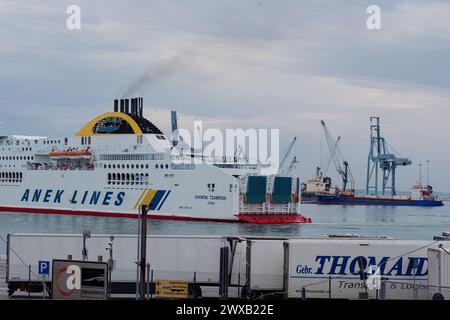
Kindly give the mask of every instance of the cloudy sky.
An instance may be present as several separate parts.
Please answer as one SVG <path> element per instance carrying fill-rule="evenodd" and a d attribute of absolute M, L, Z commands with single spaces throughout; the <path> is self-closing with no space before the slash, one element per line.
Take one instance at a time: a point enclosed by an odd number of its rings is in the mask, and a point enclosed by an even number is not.
<path fill-rule="evenodd" d="M 431 182 L 438 191 L 450 191 L 450 153 L 448 149 L 450 109 L 450 0 L 397 1 L 255 0 L 131 1 L 26 1 L 0 0 L 0 103 L 1 107 L 0 132 L 7 133 L 46 135 L 71 135 L 93 117 L 112 108 L 112 100 L 131 90 L 144 98 L 148 117 L 164 130 L 169 128 L 169 110 L 178 109 L 181 126 L 190 127 L 193 119 L 203 119 L 208 125 L 223 128 L 281 128 L 282 151 L 294 136 L 300 137 L 295 150 L 300 161 L 299 172 L 304 179 L 311 175 L 326 147 L 322 138 L 320 120 L 324 119 L 334 136 L 342 136 L 342 149 L 352 168 L 358 187 L 364 187 L 369 138 L 369 116 L 381 116 L 382 133 L 397 152 L 412 159 L 413 165 L 398 171 L 399 189 L 407 190 L 418 178 L 418 163 L 431 161 Z M 76 3 L 81 9 L 81 30 L 66 29 L 67 7 Z M 368 30 L 366 8 L 374 3 L 381 8 L 381 30 Z M 141 76 L 150 72 L 152 76 L 144 86 L 135 86 Z"/>

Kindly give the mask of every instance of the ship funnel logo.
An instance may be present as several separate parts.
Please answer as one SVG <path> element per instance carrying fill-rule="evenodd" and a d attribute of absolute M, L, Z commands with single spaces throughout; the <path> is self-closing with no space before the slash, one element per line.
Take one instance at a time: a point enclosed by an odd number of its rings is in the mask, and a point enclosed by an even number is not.
<path fill-rule="evenodd" d="M 203 121 L 194 121 L 194 127 L 192 131 L 184 128 L 179 128 L 172 133 L 172 140 L 178 142 L 172 146 L 172 156 L 174 162 L 199 164 L 205 162 L 221 163 L 224 165 L 236 163 L 254 164 L 264 169 L 264 173 L 269 174 L 277 173 L 279 168 L 279 129 L 257 129 L 253 128 L 245 129 L 240 128 L 236 129 L 222 129 L 212 128 L 204 129 Z"/>

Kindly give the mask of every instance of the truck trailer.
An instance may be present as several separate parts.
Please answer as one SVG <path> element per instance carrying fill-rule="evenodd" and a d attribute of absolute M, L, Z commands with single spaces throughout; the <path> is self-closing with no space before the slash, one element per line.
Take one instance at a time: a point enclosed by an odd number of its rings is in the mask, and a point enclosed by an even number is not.
<path fill-rule="evenodd" d="M 429 293 L 429 300 L 450 300 L 450 244 L 440 246 L 437 248 L 430 248 L 427 253 L 428 259 L 428 265 L 429 273 L 428 277 Z"/>
<path fill-rule="evenodd" d="M 437 241 L 415 241 L 376 239 L 341 239 L 310 239 L 286 241 L 284 245 L 285 270 L 284 289 L 287 298 L 377 299 L 428 299 L 428 292 L 427 288 L 428 280 L 427 248 L 437 247 Z"/>
<path fill-rule="evenodd" d="M 372 299 L 431 299 L 428 283 L 448 283 L 449 272 L 448 263 L 440 268 L 441 276 L 436 276 L 435 260 L 428 265 L 427 249 L 437 249 L 443 241 L 411 241 L 380 238 L 345 236 L 331 236 L 316 238 L 303 238 L 227 236 L 147 236 L 147 255 L 148 269 L 147 290 L 151 297 L 155 297 L 155 286 L 158 280 L 176 280 L 189 282 L 189 298 L 231 298 L 252 299 L 297 298 Z M 9 294 L 13 295 L 17 290 L 41 292 L 44 284 L 51 289 L 51 269 L 46 275 L 39 271 L 39 262 L 48 262 L 49 266 L 54 259 L 99 261 L 108 262 L 111 268 L 110 297 L 115 298 L 133 298 L 136 294 L 138 269 L 137 265 L 138 239 L 137 235 L 93 235 L 85 241 L 87 250 L 83 258 L 83 235 L 72 235 L 9 234 L 7 244 L 7 278 Z M 373 280 L 374 286 L 368 286 L 369 280 Z M 429 269 L 434 271 L 429 279 Z"/>
<path fill-rule="evenodd" d="M 218 236 L 147 236 L 147 261 L 149 265 L 149 292 L 153 294 L 156 280 L 172 280 L 189 281 L 190 297 L 218 297 L 220 282 L 220 249 L 224 247 L 229 248 L 237 258 L 229 258 L 229 269 L 230 297 L 237 297 L 245 283 L 245 247 L 243 253 L 240 246 L 233 243 L 234 239 Z M 38 269 L 39 262 L 46 261 L 51 266 L 52 260 L 57 259 L 83 260 L 83 235 L 73 235 L 9 234 L 7 242 L 7 277 L 9 296 L 18 290 L 36 292 L 42 291 L 44 281 L 49 289 L 51 285 L 51 268 L 48 275 L 42 275 Z M 134 297 L 136 290 L 138 237 L 134 235 L 116 235 L 112 238 L 108 235 L 93 235 L 86 240 L 87 257 L 89 261 L 100 261 L 107 262 L 110 258 L 110 243 L 112 248 L 111 297 Z"/>

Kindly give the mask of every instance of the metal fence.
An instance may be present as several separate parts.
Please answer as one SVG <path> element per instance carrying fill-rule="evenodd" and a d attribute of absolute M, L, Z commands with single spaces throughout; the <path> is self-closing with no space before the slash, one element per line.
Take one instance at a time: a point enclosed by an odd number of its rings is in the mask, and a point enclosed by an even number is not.
<path fill-rule="evenodd" d="M 444 286 L 429 285 L 426 278 L 413 279 L 405 281 L 403 280 L 391 280 L 387 278 L 380 278 L 377 285 L 373 287 L 364 279 L 353 277 L 330 277 L 317 278 L 317 280 L 312 281 L 303 279 L 296 281 L 295 285 L 288 291 L 288 298 L 313 299 L 365 299 L 388 300 L 434 300 L 443 299 L 450 296 L 450 287 Z"/>

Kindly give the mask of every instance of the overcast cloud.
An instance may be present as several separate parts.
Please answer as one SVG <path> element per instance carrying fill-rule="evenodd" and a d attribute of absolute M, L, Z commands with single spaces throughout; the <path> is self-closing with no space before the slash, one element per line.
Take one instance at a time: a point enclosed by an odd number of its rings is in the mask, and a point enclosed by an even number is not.
<path fill-rule="evenodd" d="M 232 127 L 281 128 L 283 150 L 294 136 L 300 137 L 296 150 L 300 163 L 299 172 L 303 179 L 311 176 L 320 159 L 321 141 L 320 119 L 324 119 L 334 135 L 342 135 L 342 149 L 353 170 L 358 188 L 364 186 L 369 137 L 369 116 L 381 116 L 382 132 L 397 151 L 413 160 L 413 166 L 398 170 L 399 189 L 407 190 L 418 178 L 418 163 L 431 160 L 431 181 L 437 191 L 448 191 L 450 154 L 448 150 L 450 103 L 450 0 L 403 1 L 247 0 L 210 1 L 206 0 L 182 1 L 23 1 L 0 0 L 0 101 L 1 105 L 0 132 L 5 133 L 48 135 L 71 135 L 93 117 L 112 108 L 112 100 L 130 91 L 144 97 L 147 116 L 164 130 L 169 128 L 169 110 L 178 109 L 181 124 L 190 127 L 193 119 L 203 119 L 209 126 Z M 66 27 L 66 7 L 75 3 L 81 7 L 82 30 L 69 31 Z M 366 28 L 366 9 L 371 3 L 381 6 L 382 30 L 371 31 Z M 145 71 L 152 73 L 141 86 L 142 76 Z"/>

